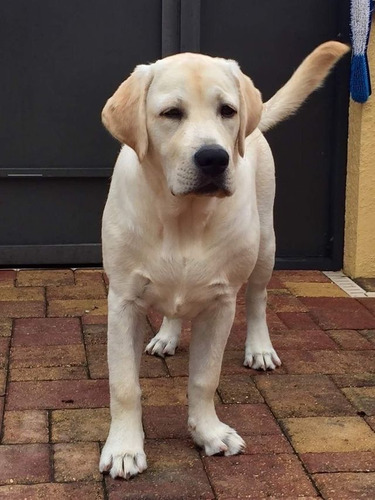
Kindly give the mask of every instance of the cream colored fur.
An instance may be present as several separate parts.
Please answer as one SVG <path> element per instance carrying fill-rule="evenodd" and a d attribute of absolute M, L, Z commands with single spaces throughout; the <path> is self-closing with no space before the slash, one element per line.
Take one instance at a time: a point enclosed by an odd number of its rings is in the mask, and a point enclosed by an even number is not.
<path fill-rule="evenodd" d="M 262 116 L 258 127 L 263 132 L 268 130 L 297 111 L 301 105 L 311 93 L 322 85 L 327 75 L 341 56 L 349 51 L 349 47 L 338 42 L 327 42 L 316 48 L 302 63 L 295 72 L 287 83 L 268 101 L 264 105 Z"/>
<path fill-rule="evenodd" d="M 219 380 L 223 352 L 233 322 L 237 292 L 244 282 L 248 282 L 246 296 L 248 326 L 244 365 L 257 369 L 273 369 L 281 363 L 271 343 L 266 322 L 266 286 L 273 270 L 275 247 L 273 224 L 274 166 L 271 151 L 261 131 L 269 128 L 295 111 L 309 94 L 319 86 L 333 65 L 348 49 L 340 43 L 329 42 L 317 48 L 302 64 L 287 84 L 264 107 L 259 92 L 234 62 L 196 54 L 182 54 L 166 58 L 148 66 L 139 66 L 108 101 L 103 111 L 103 122 L 110 132 L 124 144 L 117 161 L 103 218 L 103 257 L 105 270 L 109 278 L 108 355 L 111 404 L 111 428 L 100 459 L 100 471 L 109 471 L 112 476 L 128 478 L 147 469 L 143 445 L 144 437 L 141 418 L 141 392 L 139 382 L 139 370 L 144 334 L 147 330 L 146 313 L 151 306 L 165 315 L 161 330 L 146 348 L 147 352 L 162 356 L 175 354 L 181 328 L 181 319 L 192 319 L 188 391 L 189 407 L 189 428 L 194 440 L 209 455 L 222 452 L 228 456 L 243 450 L 244 442 L 237 432 L 219 420 L 214 408 L 214 396 Z M 229 153 L 229 164 L 215 192 L 201 194 L 202 178 L 194 162 L 194 154 L 203 146 L 214 143 Z M 226 117 L 222 106 L 230 106 L 234 116 Z"/>

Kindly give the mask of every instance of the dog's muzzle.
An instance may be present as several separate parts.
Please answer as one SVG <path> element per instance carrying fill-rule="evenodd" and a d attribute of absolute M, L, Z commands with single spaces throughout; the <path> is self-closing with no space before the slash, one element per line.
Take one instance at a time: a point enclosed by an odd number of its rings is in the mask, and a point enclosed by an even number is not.
<path fill-rule="evenodd" d="M 194 162 L 200 173 L 198 186 L 193 191 L 194 193 L 204 195 L 215 195 L 219 192 L 221 196 L 227 196 L 230 194 L 226 185 L 226 170 L 229 164 L 229 155 L 225 149 L 218 145 L 207 145 L 202 147 L 194 154 Z"/>

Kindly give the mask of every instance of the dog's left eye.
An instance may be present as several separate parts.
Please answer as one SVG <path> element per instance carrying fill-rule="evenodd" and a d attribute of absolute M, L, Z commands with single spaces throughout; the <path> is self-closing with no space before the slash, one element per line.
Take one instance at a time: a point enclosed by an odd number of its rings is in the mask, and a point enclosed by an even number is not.
<path fill-rule="evenodd" d="M 230 118 L 234 116 L 237 112 L 237 111 L 230 106 L 228 105 L 222 105 L 220 108 L 220 113 L 222 117 L 226 118 Z"/>
<path fill-rule="evenodd" d="M 183 117 L 183 113 L 181 109 L 177 108 L 171 108 L 161 113 L 161 116 L 164 117 L 174 119 L 180 119 Z"/>

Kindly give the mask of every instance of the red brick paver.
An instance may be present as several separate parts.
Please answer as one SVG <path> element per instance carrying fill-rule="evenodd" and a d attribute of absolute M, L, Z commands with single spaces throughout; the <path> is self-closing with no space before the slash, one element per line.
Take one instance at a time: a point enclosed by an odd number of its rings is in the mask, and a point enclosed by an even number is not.
<path fill-rule="evenodd" d="M 237 313 L 223 362 L 222 373 L 215 401 L 219 417 L 238 431 L 245 440 L 246 448 L 242 455 L 231 457 L 207 457 L 192 442 L 187 429 L 187 384 L 190 325 L 185 323 L 180 346 L 175 356 L 161 359 L 144 355 L 141 364 L 141 381 L 148 470 L 130 483 L 99 474 L 98 461 L 110 424 L 106 336 L 107 321 L 106 294 L 108 282 L 101 269 L 0 271 L 0 422 L 2 426 L 0 449 L 0 498 L 110 500 L 125 499 L 253 499 L 354 500 L 375 498 L 375 299 L 352 299 L 341 292 L 324 274 L 317 271 L 276 271 L 270 283 L 267 316 L 273 342 L 283 362 L 276 372 L 264 373 L 243 367 L 246 318 L 244 289 L 239 296 Z M 149 317 L 154 334 L 162 320 L 154 311 Z"/>
<path fill-rule="evenodd" d="M 78 482 L 74 483 L 48 483 L 29 485 L 18 485 L 0 486 L 0 498 L 16 500 L 42 500 L 46 499 L 61 500 L 74 500 L 78 499 L 97 500 L 104 500 L 104 494 L 102 486 L 97 483 Z"/>
<path fill-rule="evenodd" d="M 0 286 L 4 287 L 7 286 L 13 287 L 17 275 L 16 271 L 12 270 L 5 270 L 0 272 Z"/>
<path fill-rule="evenodd" d="M 218 499 L 241 498 L 251 498 L 256 499 L 273 497 L 278 498 L 286 497 L 293 498 L 304 496 L 316 497 L 316 492 L 310 480 L 296 457 L 290 454 L 260 454 L 255 456 L 251 455 L 246 455 L 230 457 L 209 457 L 205 458 L 208 474 L 213 482 Z"/>
<path fill-rule="evenodd" d="M 54 474 L 55 480 L 59 482 L 84 481 L 101 481 L 102 477 L 98 469 L 98 464 L 100 452 L 98 443 L 94 442 L 84 443 L 79 442 L 75 443 L 58 443 L 53 446 L 54 460 Z"/>
<path fill-rule="evenodd" d="M 309 309 L 314 320 L 324 329 L 368 329 L 375 328 L 375 316 L 363 305 L 357 300 L 351 300 L 347 298 L 315 297 L 304 297 L 299 300 Z"/>
<path fill-rule="evenodd" d="M 110 500 L 121 500 L 126 499 L 137 500 L 143 498 L 159 498 L 164 500 L 187 499 L 211 499 L 215 498 L 200 457 L 191 442 L 175 439 L 171 440 L 151 440 L 146 443 L 145 450 L 148 457 L 149 475 L 145 473 L 139 476 L 136 481 L 127 482 L 106 478 L 106 485 L 108 489 L 108 496 Z"/>
<path fill-rule="evenodd" d="M 6 411 L 4 417 L 4 430 L 2 442 L 6 444 L 29 443 L 48 443 L 49 439 L 48 424 L 48 416 L 47 411 L 35 410 L 23 410 L 21 411 Z"/>
<path fill-rule="evenodd" d="M 21 287 L 26 286 L 51 286 L 49 285 L 58 286 L 65 285 L 74 284 L 74 274 L 72 270 L 22 270 L 17 273 L 17 286 Z"/>
<path fill-rule="evenodd" d="M 33 409 L 87 408 L 94 407 L 108 406 L 109 398 L 108 382 L 104 380 L 55 380 L 53 381 L 42 381 L 10 382 L 8 388 L 8 396 L 6 408 L 10 410 Z"/>
<path fill-rule="evenodd" d="M 338 452 L 334 453 L 312 453 L 300 454 L 301 459 L 310 473 L 338 472 L 375 472 L 375 452 L 363 452 L 358 452 L 342 453 Z"/>
<path fill-rule="evenodd" d="M 43 346 L 81 344 L 82 340 L 82 334 L 79 319 L 75 318 L 29 318 L 25 319 L 16 319 L 14 322 L 14 329 L 12 343 L 13 346 Z"/>
<path fill-rule="evenodd" d="M 375 496 L 375 473 L 351 473 L 319 474 L 315 474 L 313 477 L 315 482 L 322 494 L 324 499 L 329 500 L 372 500 Z"/>
<path fill-rule="evenodd" d="M 307 375 L 303 374 L 299 375 L 283 375 L 273 374 L 267 377 L 261 376 L 255 377 L 256 384 L 277 418 L 294 417 L 321 416 L 356 415 L 357 411 L 348 401 L 327 375 Z"/>
<path fill-rule="evenodd" d="M 25 444 L 21 445 L 0 445 L 0 484 L 29 483 L 41 483 L 50 481 L 51 467 L 49 456 L 49 445 L 45 444 Z"/>

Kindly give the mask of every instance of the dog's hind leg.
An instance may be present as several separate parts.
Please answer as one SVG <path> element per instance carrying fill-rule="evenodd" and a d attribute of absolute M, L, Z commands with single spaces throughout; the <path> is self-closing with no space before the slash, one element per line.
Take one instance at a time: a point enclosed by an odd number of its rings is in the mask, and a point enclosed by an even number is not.
<path fill-rule="evenodd" d="M 247 335 L 244 365 L 256 369 L 274 369 L 282 363 L 271 343 L 266 318 L 267 293 L 266 288 L 271 277 L 275 258 L 275 238 L 273 226 L 273 204 L 275 192 L 274 165 L 271 151 L 266 141 L 262 137 L 262 145 L 258 153 L 258 159 L 256 177 L 257 202 L 260 226 L 260 241 L 257 262 L 249 278 L 246 293 Z"/>
<path fill-rule="evenodd" d="M 155 355 L 162 357 L 166 355 L 174 355 L 177 346 L 178 346 L 181 330 L 181 319 L 171 319 L 164 317 L 161 327 L 159 331 L 151 340 L 147 346 L 145 350 L 148 354 Z"/>
<path fill-rule="evenodd" d="M 266 320 L 266 316 L 267 294 L 266 287 L 271 277 L 274 259 L 274 246 L 273 242 L 268 242 L 267 249 L 261 246 L 258 260 L 247 284 L 246 295 L 247 334 L 244 365 L 254 369 L 274 369 L 282 364 L 272 345 Z"/>

